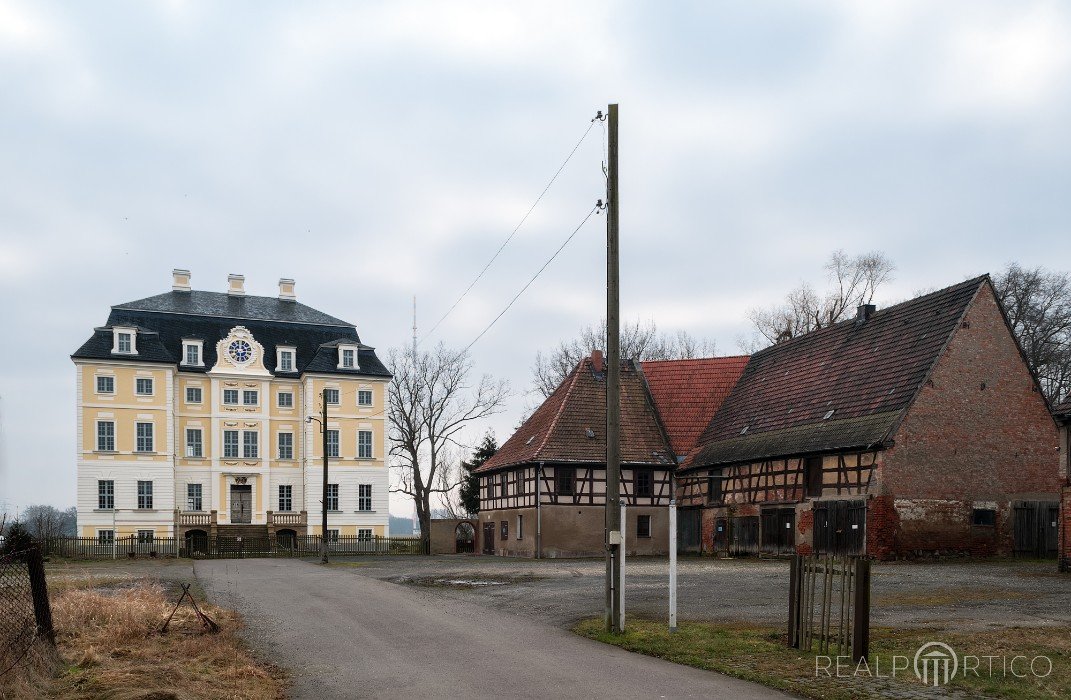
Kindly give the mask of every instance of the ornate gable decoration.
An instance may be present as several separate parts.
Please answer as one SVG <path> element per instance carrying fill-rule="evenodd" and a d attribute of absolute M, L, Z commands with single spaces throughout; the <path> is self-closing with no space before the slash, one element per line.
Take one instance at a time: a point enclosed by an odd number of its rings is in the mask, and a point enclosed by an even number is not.
<path fill-rule="evenodd" d="M 217 360 L 210 373 L 240 374 L 266 376 L 270 376 L 263 363 L 264 353 L 264 346 L 256 340 L 248 329 L 243 326 L 237 326 L 232 328 L 227 336 L 218 342 L 216 348 Z"/>

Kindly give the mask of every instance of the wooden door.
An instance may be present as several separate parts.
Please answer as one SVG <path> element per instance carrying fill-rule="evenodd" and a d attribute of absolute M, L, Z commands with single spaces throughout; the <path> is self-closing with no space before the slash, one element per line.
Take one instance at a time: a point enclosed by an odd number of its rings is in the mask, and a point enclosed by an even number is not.
<path fill-rule="evenodd" d="M 230 520 L 232 524 L 247 524 L 251 523 L 252 510 L 252 485 L 233 485 L 230 487 L 231 501 L 231 505 Z"/>
<path fill-rule="evenodd" d="M 713 536 L 713 551 L 716 553 L 728 553 L 728 519 L 724 518 L 719 518 L 715 520 Z"/>
<path fill-rule="evenodd" d="M 483 546 L 482 550 L 484 554 L 490 555 L 494 555 L 494 547 L 495 527 L 497 525 L 493 522 L 485 522 L 483 528 Z"/>

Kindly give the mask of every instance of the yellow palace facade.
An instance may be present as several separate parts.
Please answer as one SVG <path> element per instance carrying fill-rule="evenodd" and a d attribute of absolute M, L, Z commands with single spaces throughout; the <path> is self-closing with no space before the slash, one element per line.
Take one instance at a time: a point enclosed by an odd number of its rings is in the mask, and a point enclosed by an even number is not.
<path fill-rule="evenodd" d="M 321 533 L 323 436 L 319 419 L 324 398 L 327 404 L 326 445 L 328 456 L 328 537 L 370 537 L 388 535 L 388 485 L 385 404 L 389 372 L 370 347 L 361 342 L 354 325 L 296 302 L 293 279 L 280 280 L 278 297 L 246 296 L 243 276 L 230 275 L 226 294 L 191 290 L 189 271 L 174 270 L 171 292 L 112 307 L 107 322 L 72 355 L 77 377 L 77 501 L 79 534 L 107 545 L 115 538 L 134 536 L 145 542 L 159 537 L 300 535 Z"/>

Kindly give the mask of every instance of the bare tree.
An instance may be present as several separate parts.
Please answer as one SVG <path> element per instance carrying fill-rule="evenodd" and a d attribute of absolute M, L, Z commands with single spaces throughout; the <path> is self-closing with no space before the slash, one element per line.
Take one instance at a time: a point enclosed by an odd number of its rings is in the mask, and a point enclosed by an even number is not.
<path fill-rule="evenodd" d="M 1065 272 L 1053 272 L 1040 267 L 1025 269 L 1017 263 L 1012 263 L 993 280 L 997 296 L 1004 308 L 1017 338 L 1048 399 L 1052 402 L 1059 402 L 1071 392 L 1071 275 Z"/>
<path fill-rule="evenodd" d="M 697 339 L 682 330 L 672 334 L 659 332 L 653 319 L 642 322 L 638 320 L 621 326 L 620 339 L 621 357 L 640 361 L 682 359 L 714 355 L 715 344 L 712 340 Z M 576 366 L 583 357 L 590 355 L 593 350 L 606 348 L 606 323 L 604 318 L 597 327 L 592 325 L 581 328 L 579 335 L 569 340 L 561 341 L 557 347 L 548 354 L 537 353 L 533 370 L 534 389 L 544 398 L 548 397 Z"/>
<path fill-rule="evenodd" d="M 75 526 L 76 511 L 73 507 L 63 511 L 49 505 L 33 505 L 26 508 L 20 520 L 34 538 L 41 540 L 66 536 L 73 534 Z"/>
<path fill-rule="evenodd" d="M 388 388 L 388 417 L 390 429 L 391 451 L 398 482 L 392 491 L 406 494 L 413 498 L 422 538 L 425 543 L 429 542 L 433 495 L 450 494 L 460 483 L 456 448 L 467 452 L 468 448 L 459 441 L 465 429 L 500 410 L 509 394 L 508 384 L 484 375 L 474 384 L 468 383 L 473 364 L 466 353 L 450 350 L 441 344 L 428 351 L 409 349 L 389 352 L 389 363 L 394 376 Z"/>
<path fill-rule="evenodd" d="M 783 302 L 768 308 L 752 308 L 747 314 L 758 333 L 767 344 L 779 342 L 834 324 L 845 318 L 859 305 L 871 303 L 880 287 L 891 280 L 895 266 L 883 253 L 876 251 L 853 257 L 848 256 L 842 249 L 833 253 L 825 266 L 829 282 L 829 289 L 821 295 L 805 282 L 787 294 Z M 759 348 L 749 347 L 752 351 Z"/>

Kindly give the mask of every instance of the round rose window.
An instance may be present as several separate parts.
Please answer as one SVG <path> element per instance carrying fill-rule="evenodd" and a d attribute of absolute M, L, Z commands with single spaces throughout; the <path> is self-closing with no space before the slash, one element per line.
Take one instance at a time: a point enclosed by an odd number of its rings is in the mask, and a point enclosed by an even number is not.
<path fill-rule="evenodd" d="M 233 361 L 238 364 L 244 364 L 252 359 L 253 350 L 250 344 L 244 340 L 235 340 L 229 345 L 228 354 Z"/>

